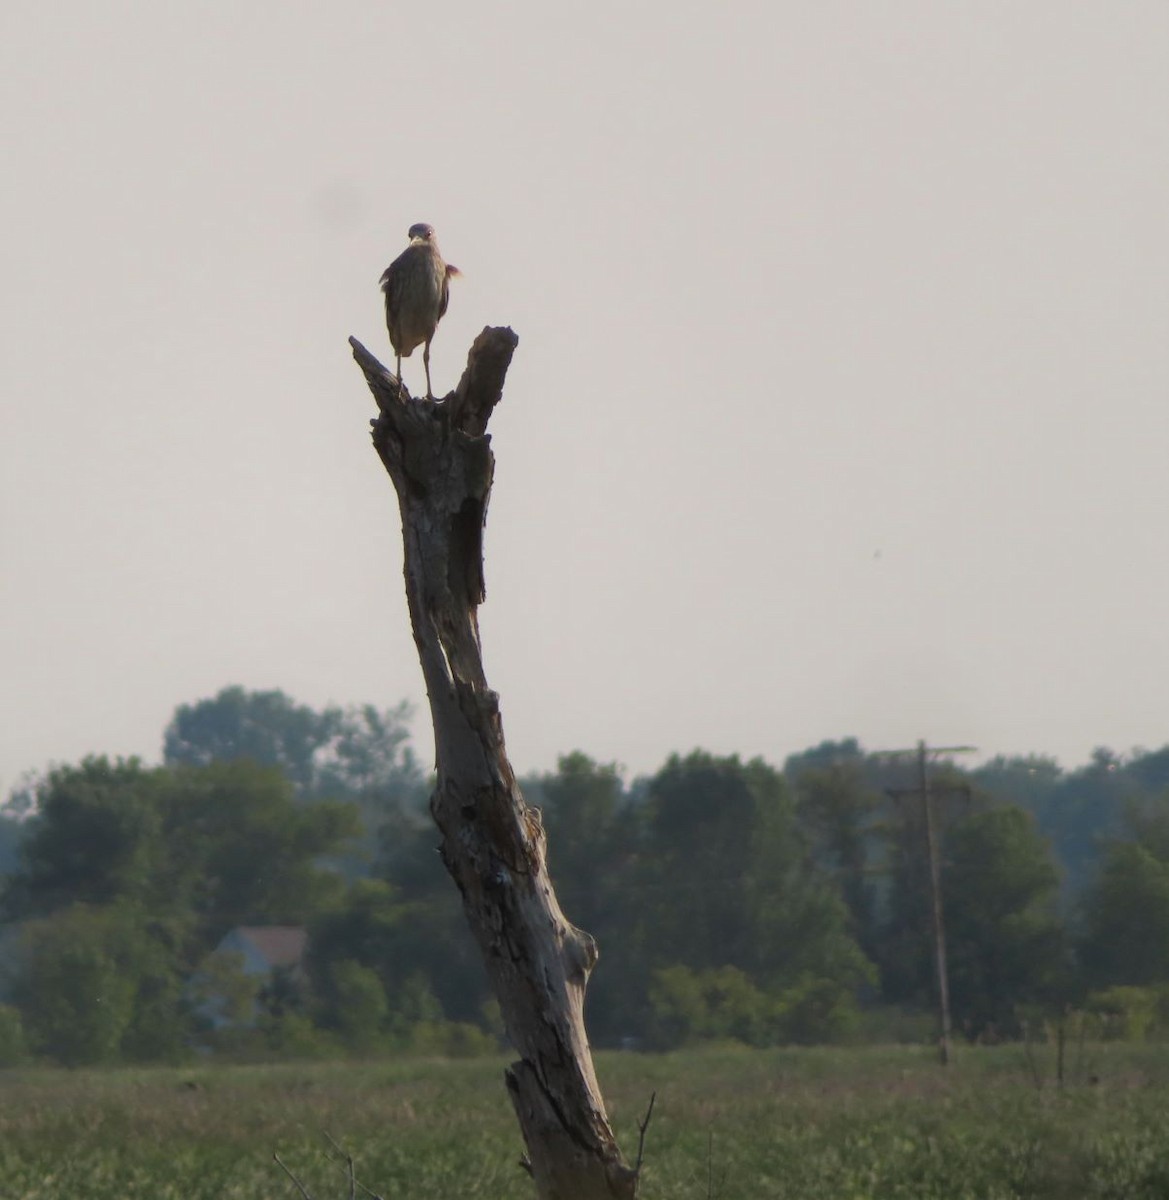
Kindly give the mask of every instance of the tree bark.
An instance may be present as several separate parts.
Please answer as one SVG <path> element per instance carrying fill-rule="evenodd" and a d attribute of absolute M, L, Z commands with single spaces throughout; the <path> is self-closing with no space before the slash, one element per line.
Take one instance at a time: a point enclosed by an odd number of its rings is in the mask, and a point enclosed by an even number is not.
<path fill-rule="evenodd" d="M 430 705 L 436 745 L 437 784 L 430 809 L 441 834 L 441 855 L 463 898 L 464 910 L 482 953 L 511 1042 L 520 1056 L 506 1071 L 506 1082 L 525 1140 L 530 1169 L 540 1200 L 632 1200 L 639 1174 L 624 1163 L 612 1131 L 594 1071 L 583 1018 L 586 983 L 598 956 L 594 938 L 571 924 L 560 909 L 546 869 L 545 838 L 538 810 L 526 807 L 505 749 L 498 695 L 488 687 L 482 661 L 476 610 L 485 597 L 481 542 L 495 466 L 487 429 L 518 339 L 509 328 L 487 328 L 476 338 L 457 389 L 439 402 L 411 398 L 389 371 L 354 338 L 349 341 L 380 410 L 372 425 L 373 444 L 396 489 L 401 513 L 408 608 Z"/>

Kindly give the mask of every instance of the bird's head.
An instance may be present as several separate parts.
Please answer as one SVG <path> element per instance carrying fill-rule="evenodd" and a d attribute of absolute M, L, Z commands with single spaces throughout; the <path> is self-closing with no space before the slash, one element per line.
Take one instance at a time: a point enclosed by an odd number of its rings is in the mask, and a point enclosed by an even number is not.
<path fill-rule="evenodd" d="M 411 226 L 408 232 L 408 236 L 412 242 L 419 241 L 429 243 L 433 242 L 435 235 L 435 231 L 433 227 L 426 223 L 416 223 Z"/>

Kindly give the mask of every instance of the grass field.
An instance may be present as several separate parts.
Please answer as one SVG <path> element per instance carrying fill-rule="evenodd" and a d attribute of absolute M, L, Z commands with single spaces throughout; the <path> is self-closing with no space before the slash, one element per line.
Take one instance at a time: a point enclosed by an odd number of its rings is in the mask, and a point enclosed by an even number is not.
<path fill-rule="evenodd" d="M 678 1200 L 788 1198 L 806 1200 L 1007 1200 L 1013 1198 L 1164 1200 L 1169 1196 L 1169 1047 L 1113 1047 L 1073 1053 L 1067 1087 L 1035 1086 L 1052 1064 L 1040 1049 L 1031 1068 L 1021 1048 L 964 1049 L 945 1075 L 929 1051 L 909 1048 L 816 1049 L 755 1052 L 732 1047 L 663 1056 L 601 1055 L 598 1064 L 610 1111 L 627 1154 L 636 1151 L 636 1123 L 654 1090 L 658 1098 L 648 1137 L 642 1197 Z M 354 1154 L 360 1181 L 390 1200 L 528 1197 L 531 1187 L 516 1165 L 522 1145 L 501 1081 L 502 1061 L 483 1060 L 78 1072 L 14 1071 L 0 1073 L 0 1196 L 5 1200 L 172 1200 L 297 1199 L 298 1191 L 271 1160 L 277 1150 L 318 1200 L 347 1195 L 344 1166 L 330 1157 L 325 1131 Z"/>

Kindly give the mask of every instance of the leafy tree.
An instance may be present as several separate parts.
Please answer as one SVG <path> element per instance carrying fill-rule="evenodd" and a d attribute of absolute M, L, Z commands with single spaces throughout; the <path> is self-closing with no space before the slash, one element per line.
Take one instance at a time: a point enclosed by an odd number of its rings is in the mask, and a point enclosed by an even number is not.
<path fill-rule="evenodd" d="M 0 1007 L 0 1068 L 8 1068 L 22 1065 L 28 1058 L 28 1046 L 20 1011 L 14 1006 L 3 1003 Z"/>
<path fill-rule="evenodd" d="M 832 979 L 805 976 L 778 991 L 765 990 L 740 969 L 730 966 L 697 971 L 678 965 L 657 970 L 650 983 L 648 1041 L 654 1048 L 667 1049 L 701 1040 L 733 1040 L 756 1046 L 833 1041 L 851 1027 L 856 1018 L 856 1006 L 848 990 Z"/>
<path fill-rule="evenodd" d="M 886 824 L 886 896 L 878 935 L 877 954 L 883 999 L 892 1004 L 924 1008 L 933 1007 L 936 991 L 933 963 L 930 875 L 926 850 L 925 826 L 917 807 L 905 805 L 893 810 Z"/>
<path fill-rule="evenodd" d="M 19 849 L 27 830 L 24 814 L 18 814 L 13 810 L 11 802 L 0 811 L 0 877 L 13 873 L 17 868 L 19 856 Z"/>
<path fill-rule="evenodd" d="M 1084 931 L 1080 951 L 1089 986 L 1103 988 L 1113 985 L 1146 985 L 1169 981 L 1169 861 L 1158 856 L 1153 850 L 1137 841 L 1115 842 L 1107 850 L 1102 870 L 1084 898 Z"/>
<path fill-rule="evenodd" d="M 1148 797 L 1157 798 L 1164 796 L 1169 790 L 1169 745 L 1155 751 L 1135 750 L 1124 767 L 1125 772 L 1143 791 Z"/>
<path fill-rule="evenodd" d="M 823 766 L 808 765 L 797 769 L 792 777 L 800 823 L 810 836 L 815 857 L 833 876 L 851 918 L 852 929 L 862 947 L 871 952 L 876 946 L 876 892 L 872 882 L 873 867 L 870 861 L 873 851 L 875 818 L 882 805 L 882 798 L 866 780 L 862 758 L 853 755 Z"/>
<path fill-rule="evenodd" d="M 1117 985 L 1144 986 L 1169 982 L 1169 791 L 1129 802 L 1125 816 L 1125 837 L 1108 841 L 1100 872 L 1084 896 L 1081 956 L 1089 987 L 1106 988 Z M 1144 756 L 1145 767 L 1150 759 L 1160 760 L 1160 756 Z"/>
<path fill-rule="evenodd" d="M 333 964 L 331 971 L 331 1003 L 326 1024 L 336 1029 L 343 1044 L 352 1052 L 371 1051 L 383 1040 L 389 1012 L 386 994 L 376 971 L 352 960 L 343 960 Z"/>
<path fill-rule="evenodd" d="M 643 920 L 651 923 L 646 948 L 656 962 L 702 968 L 734 964 L 746 970 L 757 966 L 759 947 L 753 915 L 760 889 L 770 891 L 776 875 L 788 864 L 772 860 L 766 846 L 793 834 L 790 806 L 779 775 L 759 759 L 744 766 L 737 757 L 720 759 L 699 751 L 684 758 L 672 756 L 649 784 L 645 809 L 645 850 L 639 883 L 644 890 Z"/>
<path fill-rule="evenodd" d="M 408 1040 L 412 1030 L 421 1024 L 438 1024 L 444 1021 L 443 1008 L 424 974 L 416 972 L 408 975 L 393 994 L 391 1006 L 391 1020 L 394 1027 L 404 1040 Z"/>
<path fill-rule="evenodd" d="M 216 950 L 204 959 L 187 984 L 188 1001 L 198 1023 L 210 1032 L 220 1028 L 236 1028 L 249 1025 L 255 1020 L 260 980 L 246 972 L 244 955 L 236 951 Z"/>
<path fill-rule="evenodd" d="M 479 1027 L 468 1022 L 441 1021 L 432 1023 L 425 1022 L 414 1025 L 410 1030 L 409 1049 L 416 1054 L 460 1059 L 498 1054 L 499 1046 L 495 1039 Z"/>
<path fill-rule="evenodd" d="M 390 809 L 403 802 L 416 802 L 424 779 L 409 745 L 408 722 L 412 711 L 406 702 L 385 711 L 370 705 L 330 706 L 318 711 L 294 701 L 281 690 L 251 691 L 232 685 L 221 690 L 215 697 L 177 707 L 164 735 L 164 761 L 169 765 L 206 766 L 215 763 L 247 761 L 281 770 L 300 798 L 339 798 L 362 801 L 369 806 Z"/>
<path fill-rule="evenodd" d="M 1048 848 L 1028 814 L 1014 805 L 977 807 L 950 821 L 939 821 L 938 840 L 943 869 L 942 880 L 951 1004 L 955 1022 L 973 1036 L 992 1027 L 1001 1034 L 1015 1029 L 1017 1005 L 1054 1000 L 1068 988 L 1063 929 L 1056 910 L 1059 878 Z M 888 1000 L 932 1008 L 936 993 L 929 872 L 920 806 L 904 807 L 901 821 L 893 832 L 893 880 L 889 919 L 882 948 L 882 980 Z"/>
<path fill-rule="evenodd" d="M 1126 829 L 1134 839 L 1159 861 L 1169 863 L 1169 787 L 1155 796 L 1130 803 L 1125 816 Z"/>
<path fill-rule="evenodd" d="M 853 988 L 843 985 L 841 978 L 805 973 L 777 996 L 775 1020 L 782 1041 L 797 1044 L 813 1044 L 840 1040 L 857 1024 L 858 1011 Z"/>
<path fill-rule="evenodd" d="M 1068 897 L 1076 896 L 1088 885 L 1098 865 L 1102 843 L 1122 833 L 1126 808 L 1144 793 L 1140 782 L 1126 771 L 1123 759 L 1108 749 L 1098 747 L 1088 765 L 1062 778 L 1059 785 L 1035 811 L 1040 829 L 1052 842 L 1066 874 Z"/>
<path fill-rule="evenodd" d="M 350 876 L 367 873 L 377 851 L 381 826 L 420 809 L 426 782 L 409 745 L 409 704 L 383 710 L 371 705 L 329 706 L 319 711 L 297 703 L 281 691 L 250 692 L 237 686 L 222 689 L 215 697 L 177 708 L 164 737 L 164 758 L 169 765 L 208 766 L 214 763 L 250 763 L 276 768 L 290 781 L 295 796 L 300 801 L 345 800 L 356 805 L 361 823 L 346 845 L 332 855 L 332 866 Z"/>
<path fill-rule="evenodd" d="M 266 979 L 261 984 L 257 993 L 257 1001 L 262 1017 L 279 1020 L 291 1015 L 307 1015 L 310 1004 L 310 991 L 301 973 L 295 968 L 282 965 L 273 968 Z"/>
<path fill-rule="evenodd" d="M 125 1060 L 137 1062 L 179 1061 L 188 1057 L 192 1015 L 185 989 L 188 972 L 186 960 L 181 957 L 181 922 L 155 918 L 143 913 L 128 916 L 120 956 L 121 969 L 135 980 L 135 995 L 132 1019 L 120 1042 L 120 1055 Z"/>
<path fill-rule="evenodd" d="M 368 704 L 342 708 L 330 707 L 321 713 L 321 724 L 328 736 L 318 749 L 314 763 L 313 791 L 318 795 L 350 798 L 369 797 L 391 810 L 404 803 L 417 803 L 424 780 L 411 746 L 408 725 L 411 715 L 410 705 L 404 701 L 395 708 L 382 710 Z"/>
<path fill-rule="evenodd" d="M 830 880 L 815 867 L 795 818 L 794 805 L 780 774 L 759 759 L 747 764 L 698 752 L 684 758 L 672 757 L 648 785 L 637 884 L 641 890 L 636 946 L 644 968 L 684 966 L 699 972 L 731 966 L 746 974 L 761 991 L 775 997 L 808 978 L 830 981 L 843 997 L 851 997 L 871 975 L 871 967 L 848 932 L 846 911 Z"/>
<path fill-rule="evenodd" d="M 1104 1037 L 1109 1040 L 1141 1041 L 1164 1032 L 1169 1024 L 1169 986 L 1145 987 L 1115 985 L 1088 995 L 1084 1003 L 1084 1008 L 1098 1020 Z"/>
<path fill-rule="evenodd" d="M 342 891 L 342 881 L 315 864 L 356 832 L 357 818 L 351 806 L 330 802 L 305 806 L 296 804 L 288 781 L 277 771 L 245 762 L 194 768 L 144 768 L 140 763 L 87 759 L 78 767 L 60 768 L 49 775 L 38 793 L 38 809 L 21 848 L 21 866 L 8 889 L 5 902 L 11 916 L 22 917 L 50 914 L 70 905 L 134 904 L 164 919 L 180 961 L 192 969 L 223 934 L 239 923 L 301 923 Z"/>
<path fill-rule="evenodd" d="M 280 690 L 249 692 L 237 685 L 223 688 L 214 698 L 178 706 L 164 734 L 164 761 L 169 765 L 207 766 L 213 763 L 245 760 L 279 769 L 298 790 L 311 790 L 315 779 L 314 757 L 328 738 L 330 720 L 307 706 L 297 704 Z"/>
<path fill-rule="evenodd" d="M 575 923 L 597 935 L 610 923 L 615 890 L 608 885 L 618 879 L 624 844 L 628 844 L 629 824 L 624 818 L 625 798 L 619 771 L 615 764 L 598 764 L 580 751 L 559 758 L 557 771 L 524 783 L 529 802 L 540 805 L 548 840 L 550 873 L 556 884 L 558 897 Z"/>
<path fill-rule="evenodd" d="M 360 817 L 362 833 L 335 865 L 348 876 L 368 874 L 387 838 L 393 838 L 395 829 L 423 824 L 432 829 L 425 807 L 426 782 L 409 746 L 407 728 L 408 706 L 404 703 L 394 710 L 379 710 L 369 705 L 332 711 L 336 721 L 333 740 L 320 757 L 313 795 L 317 798 L 342 798 L 356 805 Z"/>
<path fill-rule="evenodd" d="M 1068 980 L 1064 933 L 1056 911 L 1059 878 L 1048 849 L 1030 817 L 1018 807 L 1008 805 L 973 812 L 956 822 L 947 839 L 943 889 L 951 995 L 955 1019 L 973 1033 L 993 1028 L 1002 1034 L 1017 1028 L 1016 1007 L 1030 1003 L 1051 1003 L 1066 995 Z"/>
<path fill-rule="evenodd" d="M 486 976 L 474 942 L 468 930 L 456 890 L 448 886 L 449 895 L 431 902 L 411 901 L 403 915 L 397 942 L 398 972 L 409 971 L 426 979 L 428 986 L 440 1003 L 443 1014 L 450 1020 L 473 1023 L 479 1020 L 485 1003 L 490 993 Z"/>
<path fill-rule="evenodd" d="M 168 852 L 162 863 L 165 883 L 195 917 L 203 944 L 213 944 L 238 924 L 300 924 L 334 901 L 344 888 L 337 876 L 318 867 L 318 860 L 331 853 L 357 831 L 357 815 L 351 806 L 328 801 L 305 807 L 296 803 L 288 780 L 277 770 L 262 768 L 248 762 L 213 763 L 203 768 L 181 768 L 167 772 L 163 827 Z"/>
<path fill-rule="evenodd" d="M 996 756 L 971 772 L 970 777 L 977 786 L 998 801 L 1014 803 L 1035 815 L 1042 828 L 1044 818 L 1052 808 L 1055 795 L 1065 779 L 1064 771 L 1055 759 L 1039 755 Z"/>
<path fill-rule="evenodd" d="M 616 764 L 599 764 L 581 752 L 561 756 L 556 772 L 525 780 L 522 787 L 529 803 L 540 806 L 547 836 L 549 870 L 565 913 L 574 923 L 595 937 L 602 948 L 602 957 L 588 992 L 589 1029 L 598 1041 L 616 1041 L 629 1032 L 632 1022 L 631 981 L 640 977 L 630 940 L 636 912 L 642 900 L 635 881 L 642 812 L 623 784 Z"/>
<path fill-rule="evenodd" d="M 254 1032 L 250 1031 L 240 1039 L 238 1053 L 245 1057 L 254 1057 L 258 1045 L 262 1056 L 279 1060 L 298 1059 L 328 1059 L 337 1057 L 338 1044 L 331 1035 L 317 1027 L 306 1012 L 289 1009 L 276 1014 L 268 1012 L 261 1013 Z"/>
<path fill-rule="evenodd" d="M 775 1006 L 744 972 L 732 965 L 697 972 L 680 964 L 654 971 L 649 992 L 650 1022 L 648 1032 L 651 1045 L 659 1049 L 668 1049 L 699 1040 L 735 1040 L 754 1045 L 766 1045 L 776 1040 Z"/>
<path fill-rule="evenodd" d="M 181 1056 L 187 1026 L 180 998 L 181 979 L 166 945 L 142 914 L 124 906 L 96 909 L 77 904 L 54 915 L 29 922 L 24 933 L 24 968 L 19 978 L 17 1001 L 30 1043 L 35 1050 L 67 1066 L 107 1063 L 124 1058 L 152 1059 Z"/>
<path fill-rule="evenodd" d="M 124 899 L 145 902 L 153 900 L 159 862 L 164 851 L 160 778 L 158 772 L 146 768 L 136 759 L 120 760 L 92 757 L 78 765 L 55 768 L 37 788 L 36 815 L 30 821 L 20 849 L 20 866 L 7 889 L 6 906 L 11 916 L 43 915 L 70 903 L 101 905 Z"/>
<path fill-rule="evenodd" d="M 378 867 L 402 906 L 395 931 L 392 958 L 402 972 L 419 972 L 428 982 L 448 1019 L 470 1022 L 477 1020 L 488 995 L 487 979 L 478 950 L 468 928 L 461 901 L 436 851 L 436 834 L 432 825 L 416 816 L 404 814 L 383 828 L 383 854 Z M 383 973 L 389 995 L 394 996 L 394 983 Z"/>
<path fill-rule="evenodd" d="M 402 922 L 410 911 L 392 886 L 382 880 L 358 880 L 351 885 L 342 900 L 330 909 L 317 913 L 310 924 L 309 969 L 317 993 L 332 1002 L 330 994 L 339 964 L 351 963 L 377 970 L 384 990 L 394 991 L 401 979 L 397 972 Z"/>
<path fill-rule="evenodd" d="M 1053 760 L 1039 756 L 993 759 L 972 774 L 978 784 L 997 799 L 1017 803 L 1035 815 L 1041 832 L 1051 843 L 1062 868 L 1064 902 L 1080 899 L 1098 871 L 1105 848 L 1131 828 L 1132 810 L 1154 808 L 1169 786 L 1169 745 L 1155 751 L 1138 750 L 1126 757 L 1105 748 L 1095 750 L 1088 765 L 1067 774 Z"/>

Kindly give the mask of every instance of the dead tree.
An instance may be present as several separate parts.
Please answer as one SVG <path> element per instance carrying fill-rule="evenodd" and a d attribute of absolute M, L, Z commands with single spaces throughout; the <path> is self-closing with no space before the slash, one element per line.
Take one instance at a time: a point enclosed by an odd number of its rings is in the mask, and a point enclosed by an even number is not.
<path fill-rule="evenodd" d="M 506 1081 L 527 1148 L 526 1162 L 541 1200 L 629 1200 L 636 1194 L 638 1171 L 625 1165 L 612 1132 L 594 1070 L 582 1015 L 586 983 L 598 956 L 594 938 L 573 926 L 559 908 L 545 865 L 545 838 L 537 810 L 526 807 L 505 750 L 498 695 L 486 684 L 476 612 L 485 597 L 482 539 L 495 462 L 486 430 L 518 339 L 509 328 L 487 328 L 476 338 L 457 389 L 439 402 L 410 398 L 393 375 L 355 339 L 349 340 L 381 413 L 372 423 L 373 444 L 397 491 L 402 523 L 405 585 L 411 623 L 428 695 L 436 743 L 437 781 L 430 808 L 441 835 L 440 853 L 461 894 L 467 919 L 481 950 L 518 1061 L 507 1068 Z"/>

